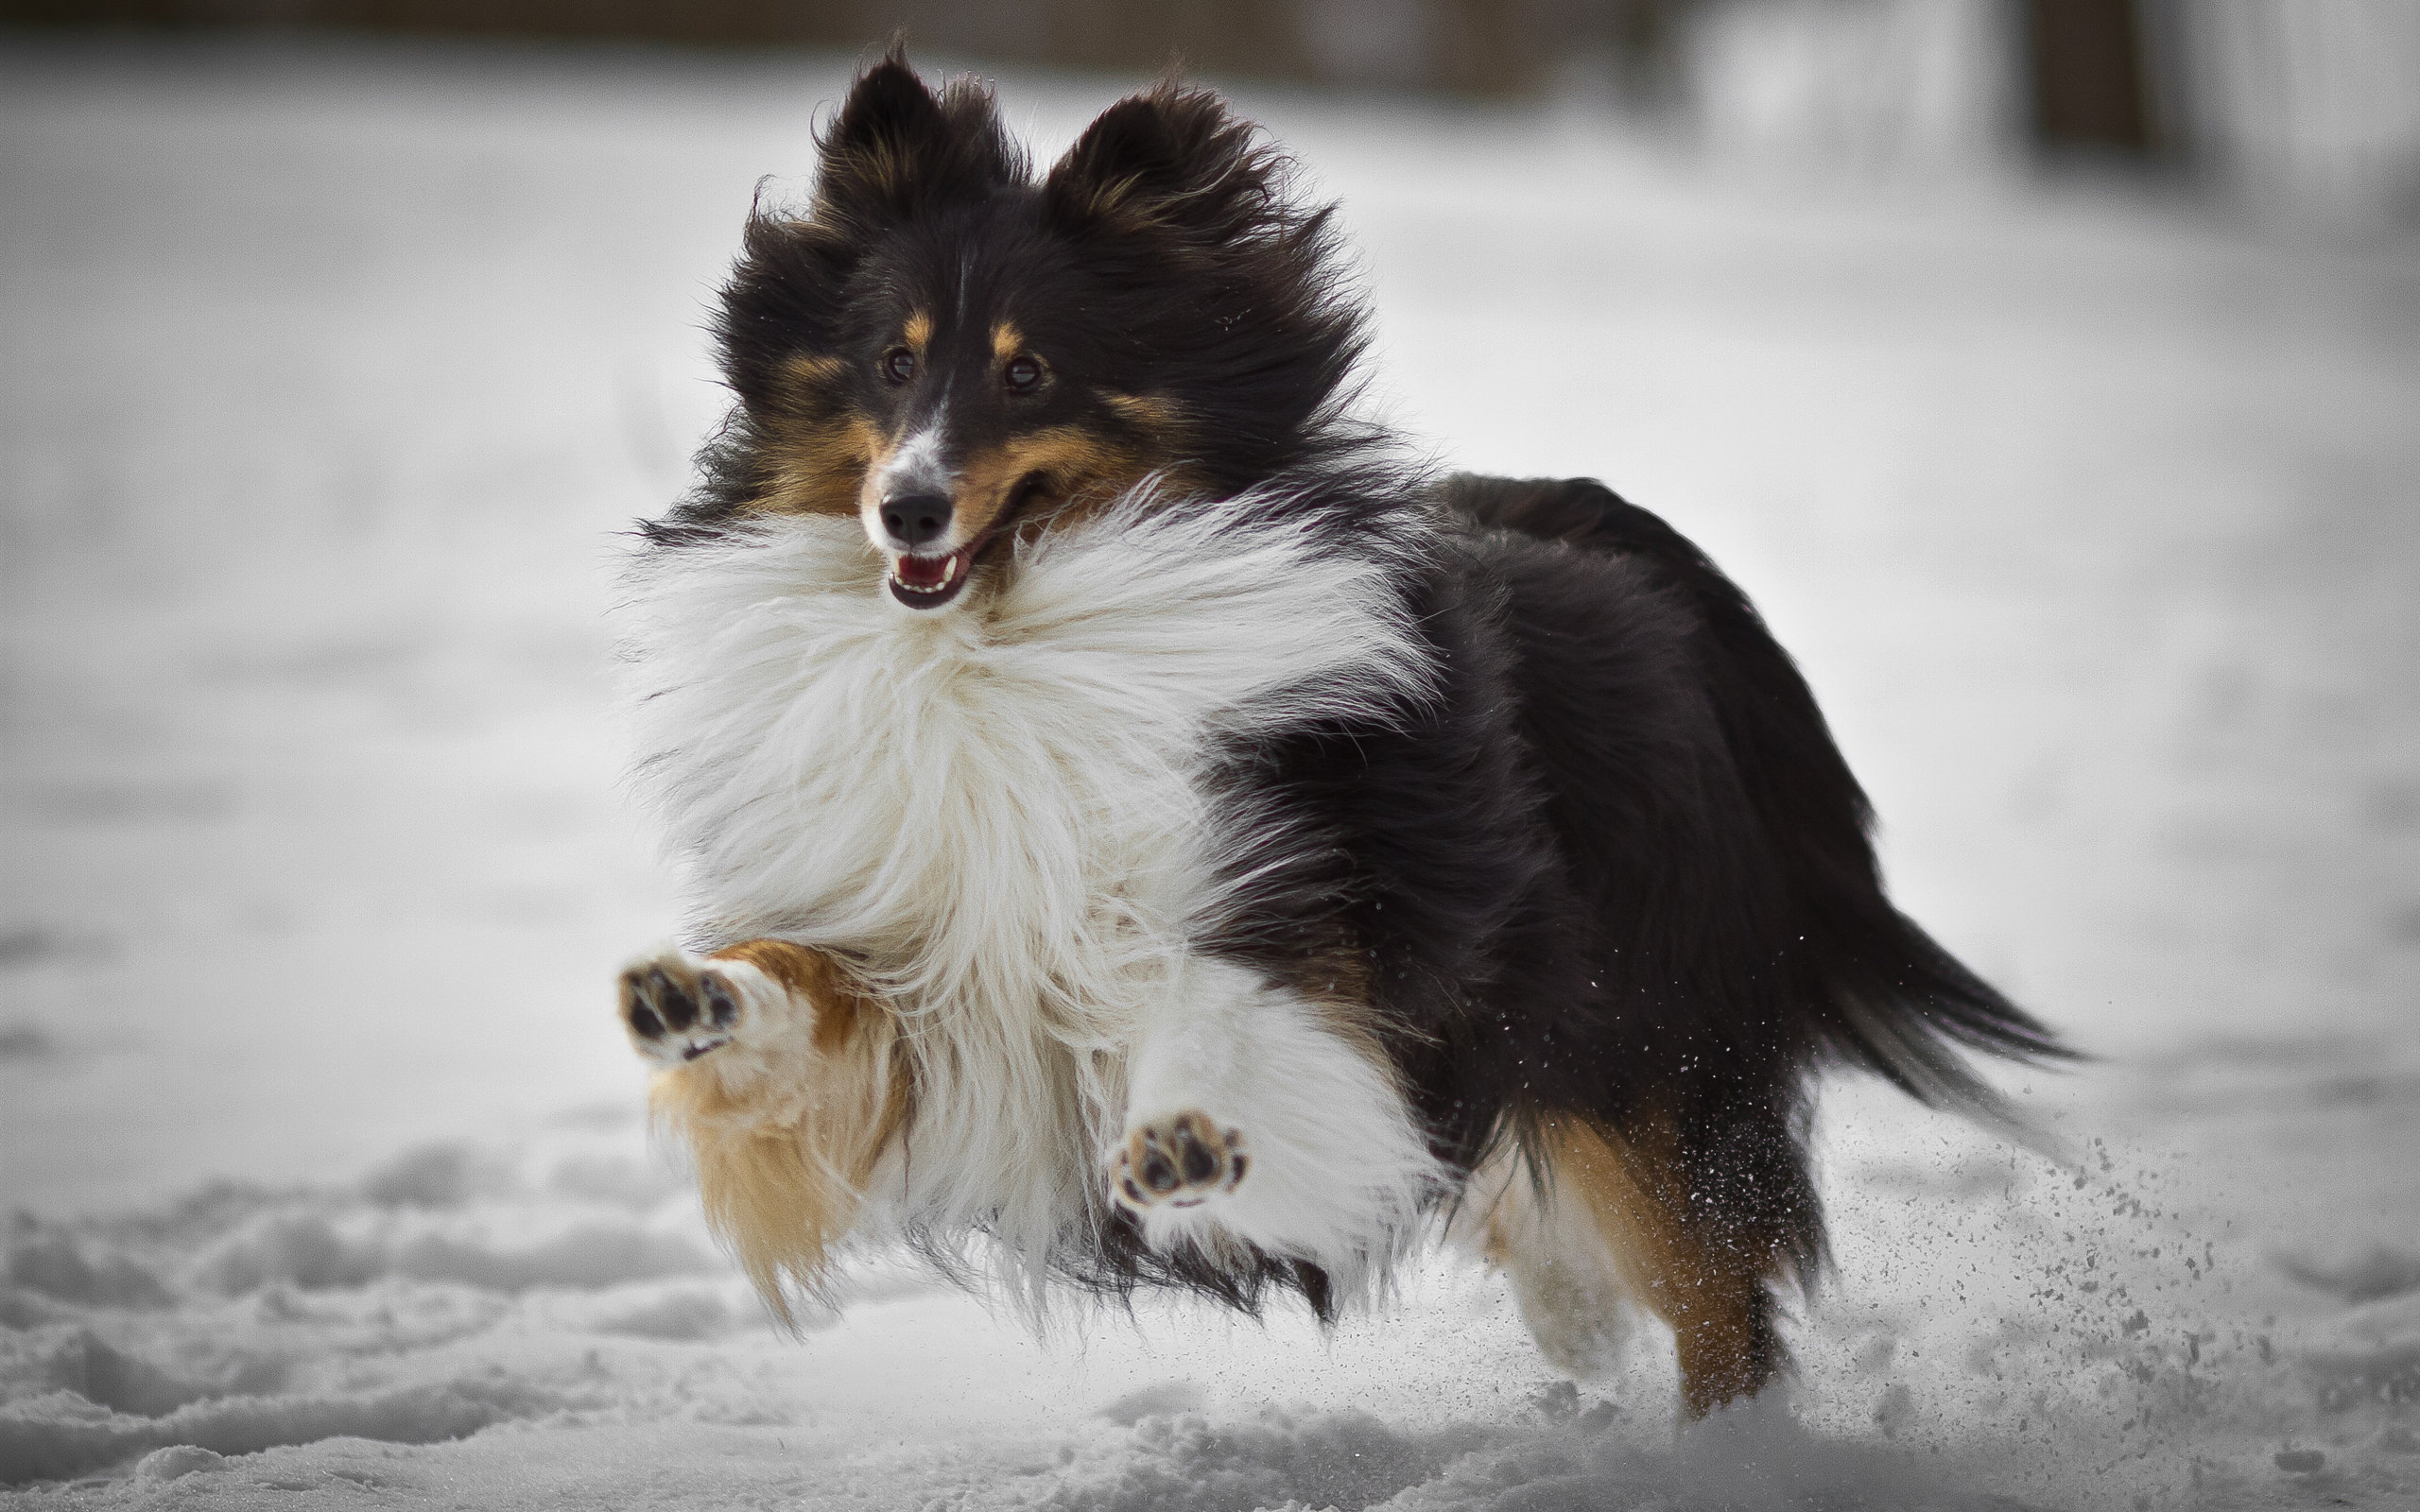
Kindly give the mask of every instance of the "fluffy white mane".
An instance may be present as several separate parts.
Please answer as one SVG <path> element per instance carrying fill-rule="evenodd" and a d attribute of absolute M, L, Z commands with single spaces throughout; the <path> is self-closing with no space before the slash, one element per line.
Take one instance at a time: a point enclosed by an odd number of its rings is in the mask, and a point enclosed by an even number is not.
<path fill-rule="evenodd" d="M 1313 528 L 1255 499 L 1167 509 L 1146 493 L 1021 549 L 995 591 L 936 611 L 900 606 L 883 587 L 885 566 L 853 518 L 767 518 L 709 544 L 655 550 L 632 573 L 625 623 L 639 787 L 683 872 L 691 933 L 704 949 L 767 935 L 849 953 L 908 1023 L 918 1085 L 908 1160 L 877 1174 L 868 1220 L 990 1230 L 1030 1283 L 1052 1245 L 1077 1242 L 1102 1199 L 1094 1165 L 1122 1113 L 1126 1051 L 1138 1005 L 1172 987 L 1197 929 L 1219 913 L 1217 853 L 1236 816 L 1216 814 L 1201 779 L 1221 730 L 1269 731 L 1341 713 L 1384 713 L 1429 695 L 1435 672 L 1402 597 L 1398 554 L 1321 552 Z M 1396 547 L 1415 546 L 1426 525 L 1409 512 L 1388 523 Z"/>

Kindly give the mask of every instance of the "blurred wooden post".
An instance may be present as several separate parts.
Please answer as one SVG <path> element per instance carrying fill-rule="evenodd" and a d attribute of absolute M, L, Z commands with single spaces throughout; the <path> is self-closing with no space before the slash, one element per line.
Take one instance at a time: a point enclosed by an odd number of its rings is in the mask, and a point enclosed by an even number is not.
<path fill-rule="evenodd" d="M 1524 24 L 1530 20 L 1525 0 L 1438 0 L 1432 7 L 1431 84 L 1457 91 L 1483 94 L 1504 94 L 1516 92 L 1530 81 L 1538 68 L 1534 28 Z"/>
<path fill-rule="evenodd" d="M 1509 95 L 1530 93 L 1549 81 L 1557 65 L 1576 55 L 1590 55 L 1611 62 L 1623 92 L 1646 102 L 1668 90 L 1672 39 L 1691 0 L 1428 0 L 1432 42 L 1426 85 L 1478 94 Z"/>
<path fill-rule="evenodd" d="M 2156 146 L 2147 94 L 2141 26 L 2134 0 L 2028 0 L 2027 12 L 2034 131 L 2042 145 L 2053 147 L 2095 147 L 2149 155 Z"/>
<path fill-rule="evenodd" d="M 1105 69 L 1127 73 L 1154 73 L 1175 60 L 1190 70 L 1298 78 L 1310 77 L 1309 63 L 1300 39 L 1290 0 L 1040 0 L 1038 34 L 1017 50 L 1021 55 L 1058 65 Z"/>

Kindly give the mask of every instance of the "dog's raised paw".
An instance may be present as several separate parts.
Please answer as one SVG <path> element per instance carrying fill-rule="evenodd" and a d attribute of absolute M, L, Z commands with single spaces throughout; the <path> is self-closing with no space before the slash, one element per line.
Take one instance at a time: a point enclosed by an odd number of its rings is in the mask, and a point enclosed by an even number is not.
<path fill-rule="evenodd" d="M 1203 1113 L 1188 1110 L 1136 1125 L 1111 1159 L 1109 1172 L 1113 1195 L 1121 1205 L 1138 1212 L 1163 1209 L 1188 1209 L 1235 1191 L 1248 1175 L 1250 1160 L 1239 1129 L 1220 1128 Z"/>
<path fill-rule="evenodd" d="M 672 950 L 635 962 L 622 972 L 619 983 L 620 1016 L 632 1043 L 644 1059 L 666 1068 L 686 1064 L 732 1043 L 741 1017 L 743 1001 L 732 983 L 711 964 Z"/>

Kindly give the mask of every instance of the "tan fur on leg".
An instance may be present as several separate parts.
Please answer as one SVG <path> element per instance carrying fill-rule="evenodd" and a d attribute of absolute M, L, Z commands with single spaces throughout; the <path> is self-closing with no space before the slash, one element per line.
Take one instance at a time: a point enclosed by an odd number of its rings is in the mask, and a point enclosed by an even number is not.
<path fill-rule="evenodd" d="M 1785 1354 L 1772 1322 L 1772 1298 L 1766 1287 L 1785 1267 L 1778 1248 L 1741 1243 L 1720 1233 L 1693 1207 L 1670 1131 L 1651 1125 L 1643 1138 L 1628 1141 L 1587 1122 L 1550 1116 L 1540 1121 L 1536 1144 L 1546 1165 L 1544 1182 L 1534 1182 L 1527 1157 L 1515 1152 L 1489 1162 L 1474 1179 L 1473 1193 L 1483 1200 L 1476 1236 L 1486 1258 L 1507 1270 L 1541 1351 L 1564 1368 L 1581 1370 L 1618 1324 L 1592 1314 L 1623 1294 L 1652 1310 L 1674 1329 L 1685 1414 L 1694 1419 L 1735 1399 L 1755 1394 L 1782 1368 Z"/>
<path fill-rule="evenodd" d="M 700 964 L 726 976 L 751 1005 L 731 1046 L 657 1075 L 650 1091 L 650 1110 L 660 1125 L 681 1136 L 693 1154 L 706 1215 L 777 1316 L 790 1322 L 785 1280 L 812 1293 L 823 1283 L 832 1248 L 850 1229 L 876 1160 L 897 1131 L 908 1106 L 906 1066 L 891 1016 L 858 988 L 842 963 L 821 951 L 761 938 L 727 947 Z"/>
<path fill-rule="evenodd" d="M 1781 1256 L 1725 1241 L 1695 1209 L 1669 1128 L 1651 1125 L 1644 1139 L 1626 1142 L 1587 1123 L 1557 1119 L 1541 1129 L 1554 1189 L 1587 1204 L 1634 1293 L 1674 1329 L 1685 1412 L 1692 1418 L 1762 1388 L 1782 1366 L 1780 1344 L 1772 1330 L 1767 1283 L 1781 1270 Z"/>

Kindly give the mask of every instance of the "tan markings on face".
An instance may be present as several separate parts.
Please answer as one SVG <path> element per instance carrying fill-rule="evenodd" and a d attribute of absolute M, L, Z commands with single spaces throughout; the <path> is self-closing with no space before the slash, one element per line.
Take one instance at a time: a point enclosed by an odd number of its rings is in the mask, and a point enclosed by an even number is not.
<path fill-rule="evenodd" d="M 993 527 L 1020 484 L 1039 474 L 1042 490 L 1033 513 L 1019 530 L 1041 529 L 1046 521 L 1067 521 L 1098 507 L 1151 472 L 1149 460 L 1080 426 L 1057 426 L 1016 438 L 1000 447 L 970 456 L 960 468 L 951 536 L 954 546 L 966 545 Z"/>
<path fill-rule="evenodd" d="M 1180 490 L 1190 486 L 1170 435 L 1154 436 L 1154 444 L 1138 446 L 1115 440 L 1078 425 L 1042 429 L 966 458 L 958 469 L 950 530 L 934 550 L 957 550 L 975 542 L 999 519 L 1020 484 L 1039 474 L 1041 491 L 1016 526 L 1019 538 L 1033 539 L 1047 527 L 1084 519 L 1154 473 Z M 908 437 L 878 438 L 869 428 L 866 459 L 856 473 L 854 507 L 872 541 L 882 543 L 887 536 L 880 524 L 881 478 Z"/>
<path fill-rule="evenodd" d="M 798 353 L 784 361 L 770 415 L 761 422 L 772 481 L 752 507 L 764 512 L 802 514 L 847 514 L 855 509 L 857 490 L 880 433 L 842 399 L 840 381 L 848 366 L 843 358 L 821 353 Z"/>
<path fill-rule="evenodd" d="M 903 330 L 904 342 L 921 357 L 931 342 L 934 327 L 930 314 L 922 310 L 911 313 Z"/>
<path fill-rule="evenodd" d="M 994 356 L 998 363 L 1005 364 L 1018 353 L 1024 345 L 1024 337 L 1019 328 L 1013 322 L 1002 321 L 993 327 L 991 338 Z"/>
<path fill-rule="evenodd" d="M 775 443 L 769 451 L 774 461 L 775 482 L 766 500 L 767 507 L 781 513 L 846 515 L 855 511 L 857 495 L 878 438 L 878 431 L 861 417 L 848 416 L 826 427 L 802 427 Z"/>
<path fill-rule="evenodd" d="M 1184 428 L 1184 418 L 1182 406 L 1172 400 L 1159 397 L 1122 393 L 1104 389 L 1097 391 L 1098 398 L 1123 421 L 1138 429 L 1158 433 L 1171 438 Z"/>

